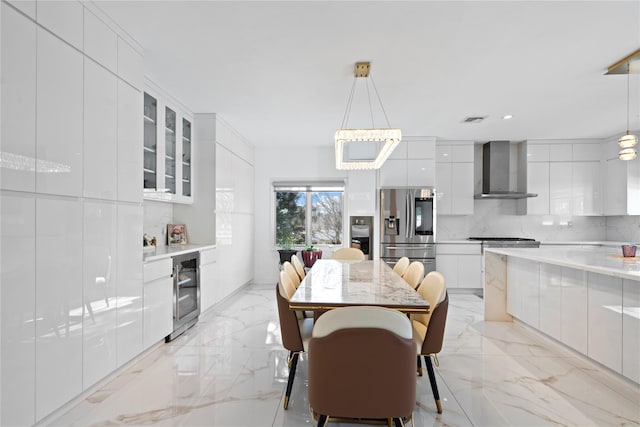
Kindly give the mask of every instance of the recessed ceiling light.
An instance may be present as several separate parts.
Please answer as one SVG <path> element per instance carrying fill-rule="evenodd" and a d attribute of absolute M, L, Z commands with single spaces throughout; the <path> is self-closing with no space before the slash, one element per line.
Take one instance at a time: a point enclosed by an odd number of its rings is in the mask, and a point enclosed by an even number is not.
<path fill-rule="evenodd" d="M 504 120 L 508 120 L 512 118 L 514 116 L 510 115 L 507 115 L 503 116 L 503 118 Z"/>

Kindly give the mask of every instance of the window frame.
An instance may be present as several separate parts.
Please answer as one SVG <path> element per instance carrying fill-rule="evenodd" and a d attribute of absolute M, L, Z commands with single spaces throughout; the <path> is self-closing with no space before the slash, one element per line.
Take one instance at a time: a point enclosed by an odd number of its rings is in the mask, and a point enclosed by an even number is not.
<path fill-rule="evenodd" d="M 303 248 L 311 245 L 320 246 L 330 246 L 335 244 L 321 243 L 312 243 L 313 231 L 312 233 L 313 192 L 333 192 L 342 193 L 340 204 L 341 210 L 341 221 L 342 225 L 341 236 L 342 244 L 344 244 L 345 236 L 345 203 L 346 183 L 342 181 L 275 181 L 272 184 L 272 207 L 271 211 L 272 217 L 272 241 L 275 248 L 279 248 L 280 246 L 277 241 L 277 205 L 276 194 L 283 191 L 300 192 L 307 192 L 305 204 L 305 243 L 294 243 L 292 248 Z"/>

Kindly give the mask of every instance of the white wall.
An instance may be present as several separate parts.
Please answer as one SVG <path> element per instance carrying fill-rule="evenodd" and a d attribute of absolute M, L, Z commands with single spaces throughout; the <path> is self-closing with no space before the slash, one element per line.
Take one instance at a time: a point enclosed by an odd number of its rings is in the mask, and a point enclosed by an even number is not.
<path fill-rule="evenodd" d="M 606 226 L 606 240 L 622 242 L 632 242 L 636 244 L 640 244 L 640 216 L 615 216 L 613 217 L 607 217 Z"/>

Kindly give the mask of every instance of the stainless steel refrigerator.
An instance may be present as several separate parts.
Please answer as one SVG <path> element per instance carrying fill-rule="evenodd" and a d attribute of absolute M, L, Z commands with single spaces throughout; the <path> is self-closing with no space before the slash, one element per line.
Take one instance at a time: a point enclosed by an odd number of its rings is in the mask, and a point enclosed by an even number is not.
<path fill-rule="evenodd" d="M 400 257 L 407 256 L 413 261 L 421 261 L 425 267 L 425 274 L 436 269 L 435 249 L 436 229 L 436 193 L 433 187 L 405 187 L 403 188 L 381 188 L 380 193 L 380 258 L 391 265 L 395 264 Z"/>

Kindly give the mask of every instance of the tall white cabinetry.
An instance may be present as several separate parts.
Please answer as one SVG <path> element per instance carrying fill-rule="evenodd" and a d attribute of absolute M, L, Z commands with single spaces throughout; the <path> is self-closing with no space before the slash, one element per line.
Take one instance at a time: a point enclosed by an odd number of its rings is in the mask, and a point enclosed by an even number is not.
<path fill-rule="evenodd" d="M 620 148 L 617 143 L 618 136 L 606 141 L 603 146 L 603 161 L 605 165 L 605 174 L 604 215 L 640 215 L 640 159 L 629 161 L 620 161 L 618 158 L 618 152 Z"/>
<path fill-rule="evenodd" d="M 142 235 L 142 190 L 132 190 L 131 179 L 142 180 L 142 91 L 142 50 L 135 42 L 108 25 L 108 21 L 93 5 L 76 2 L 37 2 L 1 2 L 2 132 L 0 151 L 11 166 L 1 168 L 0 190 L 2 254 L 0 260 L 2 319 L 0 425 L 33 425 L 96 383 L 142 350 L 142 249 L 138 238 Z"/>
<path fill-rule="evenodd" d="M 471 215 L 474 211 L 474 200 L 473 196 L 474 188 L 474 145 L 472 141 L 456 143 L 439 143 L 436 147 L 436 173 L 437 215 Z"/>
<path fill-rule="evenodd" d="M 216 237 L 218 274 L 214 301 L 217 302 L 253 279 L 252 270 L 246 265 L 253 265 L 254 253 L 254 181 L 253 148 L 235 131 L 220 118 L 216 118 L 216 158 L 215 162 L 216 208 Z"/>
<path fill-rule="evenodd" d="M 584 141 L 572 143 L 557 141 L 536 142 L 527 140 L 527 184 L 529 192 L 537 193 L 538 197 L 527 199 L 527 213 L 537 215 L 587 216 L 596 215 L 602 215 L 603 209 L 602 198 L 601 167 L 601 151 L 600 144 L 596 141 Z"/>
<path fill-rule="evenodd" d="M 435 186 L 435 138 L 430 137 L 420 138 L 405 139 L 398 145 L 390 157 L 379 170 L 379 181 L 381 186 L 386 187 L 403 187 L 410 186 L 414 187 L 427 186 Z"/>
<path fill-rule="evenodd" d="M 145 198 L 155 200 L 177 203 L 193 203 L 192 160 L 193 149 L 192 138 L 192 114 L 169 97 L 148 81 L 144 96 L 143 120 L 144 128 L 144 178 L 143 185 Z"/>

